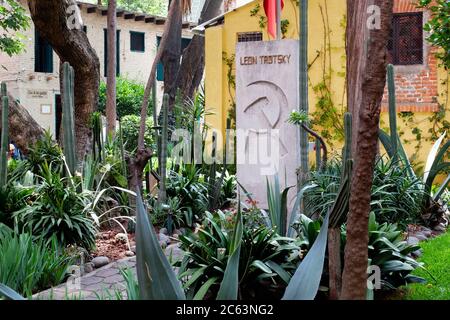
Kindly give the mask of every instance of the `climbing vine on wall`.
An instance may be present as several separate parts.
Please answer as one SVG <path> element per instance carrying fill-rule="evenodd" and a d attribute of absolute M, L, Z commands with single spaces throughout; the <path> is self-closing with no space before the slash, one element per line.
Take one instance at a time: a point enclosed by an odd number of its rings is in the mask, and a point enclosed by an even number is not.
<path fill-rule="evenodd" d="M 332 61 L 331 38 L 332 31 L 330 27 L 328 14 L 327 1 L 325 0 L 323 7 L 319 5 L 322 19 L 323 31 L 323 40 L 322 49 L 318 51 L 314 60 L 309 64 L 310 69 L 317 61 L 321 62 L 322 73 L 321 82 L 311 85 L 317 101 L 315 106 L 315 110 L 312 114 L 311 122 L 314 127 L 322 136 L 332 148 L 336 141 L 343 142 L 344 134 L 343 120 L 346 107 L 344 104 L 345 92 L 345 88 L 342 95 L 342 99 L 340 103 L 336 103 L 336 98 L 331 89 L 332 85 L 332 77 L 335 72 L 332 66 Z M 346 20 L 344 16 L 341 26 L 345 29 Z M 337 76 L 345 77 L 345 73 L 337 73 Z"/>
<path fill-rule="evenodd" d="M 222 52 L 222 59 L 227 69 L 227 85 L 229 93 L 230 98 L 229 102 L 230 106 L 228 112 L 228 118 L 230 118 L 232 122 L 232 126 L 234 127 L 236 122 L 236 104 L 234 94 L 235 96 L 236 84 L 236 80 L 234 72 L 235 54 L 232 54 L 230 57 L 226 52 Z"/>
<path fill-rule="evenodd" d="M 258 20 L 259 26 L 261 30 L 264 30 L 267 26 L 267 17 L 263 14 L 261 12 L 262 9 L 260 3 L 256 3 L 258 4 L 255 4 L 254 8 L 250 10 L 250 16 L 252 17 L 256 17 Z M 281 31 L 283 39 L 286 38 L 290 23 L 288 19 L 284 19 L 282 20 L 281 21 Z"/>

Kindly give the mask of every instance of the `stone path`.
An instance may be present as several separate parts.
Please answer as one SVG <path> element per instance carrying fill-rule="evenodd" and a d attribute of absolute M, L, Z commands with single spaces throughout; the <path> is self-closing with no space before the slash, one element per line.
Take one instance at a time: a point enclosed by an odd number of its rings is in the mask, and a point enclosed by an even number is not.
<path fill-rule="evenodd" d="M 125 281 L 120 271 L 122 269 L 130 269 L 134 276 L 136 276 L 136 256 L 116 261 L 83 276 L 72 277 L 65 283 L 53 288 L 34 295 L 32 299 L 41 300 L 97 300 L 102 299 L 109 300 L 113 300 L 117 299 L 116 294 L 120 292 L 125 300 L 127 299 Z M 174 261 L 182 258 L 183 253 L 177 245 L 170 245 L 165 251 L 166 255 L 171 257 Z"/>

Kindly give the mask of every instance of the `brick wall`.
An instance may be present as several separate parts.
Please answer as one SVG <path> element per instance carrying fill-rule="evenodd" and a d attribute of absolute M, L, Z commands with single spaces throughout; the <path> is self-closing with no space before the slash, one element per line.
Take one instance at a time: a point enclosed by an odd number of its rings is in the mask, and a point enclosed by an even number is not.
<path fill-rule="evenodd" d="M 437 101 L 438 93 L 438 71 L 437 60 L 435 56 L 436 49 L 430 46 L 424 38 L 424 63 L 421 65 L 395 66 L 395 73 L 397 105 L 398 112 L 431 112 L 439 110 Z M 394 4 L 394 13 L 411 12 L 419 12 L 423 10 L 416 7 L 415 0 L 396 0 Z M 383 111 L 387 111 L 387 87 L 383 99 Z M 429 16 L 429 12 L 424 12 L 424 23 Z M 428 35 L 424 34 L 425 38 Z"/>

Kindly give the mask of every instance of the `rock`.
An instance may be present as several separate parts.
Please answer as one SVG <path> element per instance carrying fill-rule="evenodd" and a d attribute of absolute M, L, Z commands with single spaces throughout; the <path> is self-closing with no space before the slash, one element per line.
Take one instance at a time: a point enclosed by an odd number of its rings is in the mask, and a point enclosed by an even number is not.
<path fill-rule="evenodd" d="M 128 236 L 124 233 L 118 233 L 117 235 L 116 233 L 115 240 L 122 243 L 126 243 L 128 240 Z"/>
<path fill-rule="evenodd" d="M 174 234 L 173 237 L 174 239 L 178 240 L 179 238 L 179 234 Z"/>
<path fill-rule="evenodd" d="M 165 242 L 167 244 L 171 243 L 170 242 L 170 238 L 166 235 L 162 233 L 160 233 L 159 236 L 159 241 L 161 242 Z"/>
<path fill-rule="evenodd" d="M 97 236 L 97 238 L 104 240 L 110 239 L 109 238 L 109 234 L 107 233 L 98 233 Z"/>
<path fill-rule="evenodd" d="M 136 254 L 132 251 L 126 251 L 125 254 L 127 257 L 131 257 L 135 255 Z"/>
<path fill-rule="evenodd" d="M 133 253 L 136 253 L 136 245 L 132 245 L 134 246 L 130 246 L 132 247 L 130 248 Z"/>
<path fill-rule="evenodd" d="M 96 257 L 92 260 L 92 264 L 93 264 L 95 268 L 99 268 L 104 266 L 110 263 L 110 259 L 108 257 L 102 256 L 98 256 L 100 257 Z"/>
<path fill-rule="evenodd" d="M 175 229 L 174 232 L 174 236 L 177 235 L 178 235 L 178 236 L 183 234 L 183 232 L 181 230 L 177 229 Z"/>
<path fill-rule="evenodd" d="M 421 232 L 424 235 L 428 238 L 432 237 L 432 230 L 431 230 L 427 228 L 423 228 Z"/>
<path fill-rule="evenodd" d="M 175 261 L 182 260 L 184 253 L 184 252 L 180 247 L 180 243 L 175 243 L 177 244 L 172 244 L 167 247 L 165 251 L 167 256 L 170 257 L 172 257 L 172 261 Z"/>
<path fill-rule="evenodd" d="M 84 267 L 83 267 L 85 275 L 87 273 L 89 273 L 93 272 L 95 267 L 93 263 L 91 262 L 84 264 Z"/>
<path fill-rule="evenodd" d="M 423 252 L 421 249 L 419 249 L 415 251 L 410 254 L 415 258 L 420 258 L 418 257 L 422 256 Z"/>
<path fill-rule="evenodd" d="M 421 232 L 416 232 L 418 233 L 414 234 L 414 238 L 415 237 L 421 241 L 429 240 L 428 239 L 428 237 L 424 234 Z"/>
<path fill-rule="evenodd" d="M 159 231 L 160 234 L 168 235 L 168 232 L 167 228 L 161 228 Z"/>
<path fill-rule="evenodd" d="M 442 223 L 440 224 L 435 227 L 434 228 L 435 231 L 441 232 L 445 232 L 446 230 L 445 225 L 443 225 Z"/>
<path fill-rule="evenodd" d="M 165 241 L 159 241 L 159 243 L 162 249 L 165 249 L 167 246 L 167 242 Z"/>
<path fill-rule="evenodd" d="M 417 237 L 413 236 L 409 236 L 407 239 L 408 246 L 409 245 L 418 245 L 420 241 Z"/>

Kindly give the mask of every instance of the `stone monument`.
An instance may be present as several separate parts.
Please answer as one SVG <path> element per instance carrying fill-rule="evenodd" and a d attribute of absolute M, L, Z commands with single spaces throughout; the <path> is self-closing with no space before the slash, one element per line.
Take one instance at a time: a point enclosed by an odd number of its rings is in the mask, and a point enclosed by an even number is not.
<path fill-rule="evenodd" d="M 279 176 L 281 187 L 294 186 L 291 190 L 289 196 L 289 206 L 292 207 L 296 191 L 297 178 L 296 171 L 299 165 L 300 148 L 298 127 L 287 123 L 290 112 L 298 109 L 299 93 L 298 82 L 298 40 L 281 40 L 279 41 L 238 43 L 236 47 L 236 117 L 237 159 L 237 177 L 239 181 L 258 203 L 259 208 L 268 208 L 267 201 L 267 179 L 272 182 L 275 175 Z M 246 195 L 241 195 L 243 200 Z"/>

